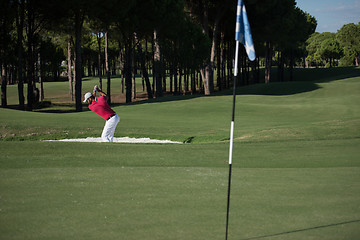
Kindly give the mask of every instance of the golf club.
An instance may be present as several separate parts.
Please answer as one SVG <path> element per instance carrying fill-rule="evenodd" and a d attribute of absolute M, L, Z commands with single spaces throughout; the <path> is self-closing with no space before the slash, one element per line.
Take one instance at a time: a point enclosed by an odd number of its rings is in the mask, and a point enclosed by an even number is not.
<path fill-rule="evenodd" d="M 97 85 L 95 85 L 94 89 L 95 97 L 95 101 L 97 101 L 97 97 L 96 96 L 97 92 L 96 88 L 97 90 Z"/>

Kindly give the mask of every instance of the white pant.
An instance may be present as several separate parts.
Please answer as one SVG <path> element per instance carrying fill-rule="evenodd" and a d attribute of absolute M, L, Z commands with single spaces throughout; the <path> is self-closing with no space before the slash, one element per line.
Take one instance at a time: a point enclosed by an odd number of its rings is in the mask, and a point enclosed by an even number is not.
<path fill-rule="evenodd" d="M 101 137 L 103 142 L 113 142 L 113 138 L 115 131 L 116 127 L 120 120 L 120 118 L 116 113 L 115 115 L 108 120 L 107 120 L 103 129 L 103 131 Z"/>

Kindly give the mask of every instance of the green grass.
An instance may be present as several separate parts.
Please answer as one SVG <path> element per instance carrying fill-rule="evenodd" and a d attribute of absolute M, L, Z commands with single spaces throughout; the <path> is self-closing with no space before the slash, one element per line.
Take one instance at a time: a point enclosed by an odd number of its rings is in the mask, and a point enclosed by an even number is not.
<path fill-rule="evenodd" d="M 225 168 L 179 167 L 175 168 L 163 167 L 119 167 L 84 168 L 68 167 L 67 168 L 13 169 L 2 170 L 2 176 L 7 179 L 2 185 L 1 235 L 3 239 L 180 239 L 220 239 L 224 237 L 224 225 L 226 205 L 226 178 L 227 172 Z M 273 169 L 269 168 L 247 169 L 235 168 L 233 174 L 233 182 L 230 218 L 230 239 L 240 239 L 279 234 L 275 239 L 357 239 L 359 235 L 358 183 L 353 180 L 358 178 L 359 169 L 349 168 Z"/>
<path fill-rule="evenodd" d="M 25 112 L 0 108 L 0 239 L 225 239 L 225 225 L 228 172 L 228 155 L 232 97 L 230 93 L 225 92 L 210 96 L 190 96 L 179 98 L 166 98 L 130 105 L 118 105 L 114 108 L 121 118 L 115 136 L 147 137 L 183 141 L 191 139 L 191 144 L 123 144 L 48 142 L 39 141 L 46 139 L 100 136 L 104 121 L 91 112 L 65 113 Z M 298 70 L 298 82 L 262 84 L 239 88 L 237 99 L 229 235 L 229 239 L 357 239 L 360 235 L 360 107 L 360 77 L 355 75 L 359 68 L 343 68 L 327 72 L 322 69 Z M 56 94 L 61 87 L 66 91 L 66 83 L 47 83 L 47 91 Z M 93 85 L 96 80 L 90 80 L 86 84 Z"/>
<path fill-rule="evenodd" d="M 243 141 L 255 141 L 282 140 L 322 139 L 353 138 L 358 136 L 360 108 L 355 106 L 359 101 L 360 89 L 357 78 L 347 78 L 339 81 L 313 83 L 309 82 L 275 83 L 268 85 L 261 84 L 240 88 L 236 111 L 236 139 Z M 194 142 L 215 142 L 227 140 L 229 136 L 229 120 L 231 116 L 232 97 L 228 95 L 215 95 L 206 97 L 196 96 L 189 96 L 177 101 L 172 101 L 171 97 L 164 98 L 159 102 L 130 105 L 121 105 L 113 108 L 121 118 L 121 123 L 117 129 L 117 136 L 123 136 L 139 137 L 141 136 L 182 141 L 192 138 Z M 92 136 L 100 136 L 103 125 L 103 120 L 91 112 L 59 114 L 21 112 L 3 109 L 4 114 L 0 115 L 2 139 L 7 140 L 36 139 L 47 139 Z M 303 89 L 300 93 L 287 95 L 286 91 L 292 93 L 294 89 Z M 314 84 L 316 88 L 308 90 Z"/>

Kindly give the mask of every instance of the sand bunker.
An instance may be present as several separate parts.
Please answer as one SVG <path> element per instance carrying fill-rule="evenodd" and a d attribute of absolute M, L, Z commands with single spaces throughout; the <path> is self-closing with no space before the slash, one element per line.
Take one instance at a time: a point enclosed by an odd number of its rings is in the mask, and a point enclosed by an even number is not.
<path fill-rule="evenodd" d="M 147 138 L 136 138 L 122 137 L 118 137 L 120 138 L 115 138 L 114 137 L 113 142 L 118 143 L 172 143 L 181 144 L 181 142 L 177 142 L 168 140 L 159 140 Z M 70 139 L 52 140 L 45 140 L 48 141 L 52 141 L 71 142 L 102 142 L 102 139 L 100 138 L 89 137 L 87 138 Z"/>

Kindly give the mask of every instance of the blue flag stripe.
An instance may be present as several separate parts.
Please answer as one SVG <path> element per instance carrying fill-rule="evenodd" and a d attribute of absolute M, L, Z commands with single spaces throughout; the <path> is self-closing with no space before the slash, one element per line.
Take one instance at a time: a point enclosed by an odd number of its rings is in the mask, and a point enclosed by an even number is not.
<path fill-rule="evenodd" d="M 244 46 L 246 50 L 248 56 L 251 61 L 255 60 L 256 56 L 250 27 L 245 6 L 242 0 L 238 0 L 237 10 L 236 23 L 235 36 L 235 40 L 241 42 Z"/>
<path fill-rule="evenodd" d="M 235 39 L 236 41 L 240 41 L 240 25 L 242 21 L 241 18 L 242 18 L 241 15 L 241 1 L 239 0 L 238 2 L 237 9 L 236 24 L 235 35 Z"/>

